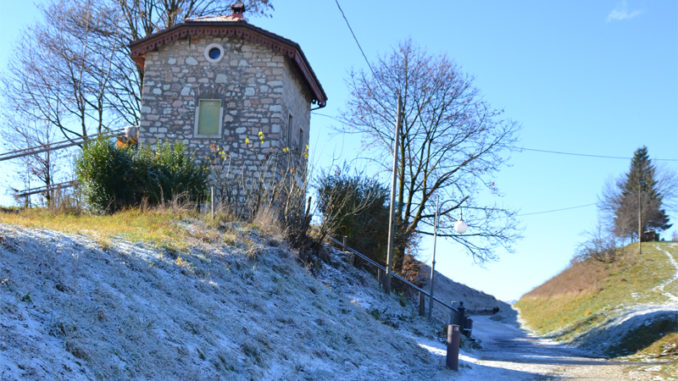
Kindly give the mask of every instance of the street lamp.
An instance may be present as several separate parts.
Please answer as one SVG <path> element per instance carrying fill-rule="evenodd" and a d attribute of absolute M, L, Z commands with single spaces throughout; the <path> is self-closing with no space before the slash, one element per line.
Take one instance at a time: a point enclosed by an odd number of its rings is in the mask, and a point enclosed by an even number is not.
<path fill-rule="evenodd" d="M 437 241 L 437 228 L 439 220 L 439 195 L 436 195 L 436 208 L 434 220 L 434 242 L 432 264 L 431 268 L 430 283 L 430 299 L 429 303 L 428 316 L 429 320 L 431 319 L 433 303 L 434 286 L 435 268 L 435 261 Z M 468 226 L 463 220 L 461 206 L 460 207 L 460 215 L 459 220 L 455 222 L 454 227 L 454 231 L 459 234 L 462 234 L 466 232 Z"/>
<path fill-rule="evenodd" d="M 459 220 L 455 222 L 454 227 L 455 232 L 459 233 L 457 234 L 462 234 L 466 232 L 468 226 L 467 225 L 463 220 L 461 206 L 460 208 L 460 215 Z"/>

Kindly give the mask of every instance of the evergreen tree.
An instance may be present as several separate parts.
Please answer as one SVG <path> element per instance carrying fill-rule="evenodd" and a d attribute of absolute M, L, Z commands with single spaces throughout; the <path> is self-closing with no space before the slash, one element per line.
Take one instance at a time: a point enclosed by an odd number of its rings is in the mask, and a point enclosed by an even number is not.
<path fill-rule="evenodd" d="M 668 217 L 662 206 L 663 195 L 660 190 L 655 175 L 655 168 L 648 155 L 647 147 L 643 146 L 635 151 L 629 171 L 626 175 L 618 184 L 618 194 L 613 198 L 614 218 L 614 232 L 617 236 L 635 238 L 642 236 L 642 232 L 652 229 L 662 231 L 671 227 Z"/>

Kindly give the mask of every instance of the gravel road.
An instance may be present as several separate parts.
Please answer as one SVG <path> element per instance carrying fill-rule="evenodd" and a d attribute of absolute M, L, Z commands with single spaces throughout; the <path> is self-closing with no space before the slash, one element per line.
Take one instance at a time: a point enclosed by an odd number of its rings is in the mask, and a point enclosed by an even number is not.
<path fill-rule="evenodd" d="M 461 355 L 460 359 L 470 364 L 470 373 L 478 373 L 474 368 L 492 368 L 505 370 L 505 372 L 497 372 L 493 378 L 495 381 L 504 379 L 521 380 L 630 380 L 663 380 L 651 371 L 659 363 L 610 360 L 588 356 L 585 352 L 530 335 L 514 322 L 503 322 L 494 320 L 489 316 L 474 316 L 474 336 L 481 344 L 484 349 Z"/>

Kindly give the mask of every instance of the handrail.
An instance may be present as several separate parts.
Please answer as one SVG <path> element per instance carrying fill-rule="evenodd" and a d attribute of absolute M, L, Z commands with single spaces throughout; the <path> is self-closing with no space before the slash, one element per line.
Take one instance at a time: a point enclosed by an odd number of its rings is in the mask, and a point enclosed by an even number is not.
<path fill-rule="evenodd" d="M 112 137 L 119 133 L 124 131 L 124 128 L 122 129 L 111 130 L 100 134 L 95 134 L 86 138 L 82 137 L 78 137 L 71 140 L 65 140 L 53 143 L 45 144 L 37 146 L 19 149 L 0 153 L 0 161 L 8 160 L 25 156 L 33 155 L 44 152 L 62 149 L 85 143 L 89 139 L 93 139 L 99 137 Z"/>
<path fill-rule="evenodd" d="M 451 311 L 457 312 L 457 309 L 450 304 L 446 303 L 434 296 L 432 298 L 430 293 L 424 290 L 418 286 L 396 273 L 392 273 L 391 276 L 401 281 L 406 285 L 430 298 L 434 301 L 447 308 Z M 345 249 L 350 252 L 359 257 L 363 260 L 367 262 L 378 269 L 385 272 L 386 268 L 382 265 L 365 255 L 350 247 L 346 246 Z M 340 241 L 330 236 L 327 237 L 331 242 L 340 246 L 344 248 L 343 242 Z"/>
<path fill-rule="evenodd" d="M 30 188 L 22 191 L 18 191 L 13 195 L 16 197 L 26 197 L 32 195 L 41 193 L 50 192 L 56 190 L 67 188 L 77 185 L 77 180 L 73 180 L 55 184 L 51 184 L 48 188 L 47 186 L 43 186 L 36 188 Z"/>

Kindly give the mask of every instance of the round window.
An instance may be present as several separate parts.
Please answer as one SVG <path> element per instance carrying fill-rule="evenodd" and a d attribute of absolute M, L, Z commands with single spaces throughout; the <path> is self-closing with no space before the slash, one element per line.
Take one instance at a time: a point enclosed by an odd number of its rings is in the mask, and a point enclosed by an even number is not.
<path fill-rule="evenodd" d="M 205 49 L 204 54 L 206 59 L 210 62 L 216 62 L 220 61 L 223 57 L 224 53 L 224 49 L 222 45 L 215 43 L 213 43 L 208 45 Z"/>
<path fill-rule="evenodd" d="M 208 56 L 213 60 L 217 60 L 221 55 L 221 50 L 215 46 L 208 51 Z"/>

